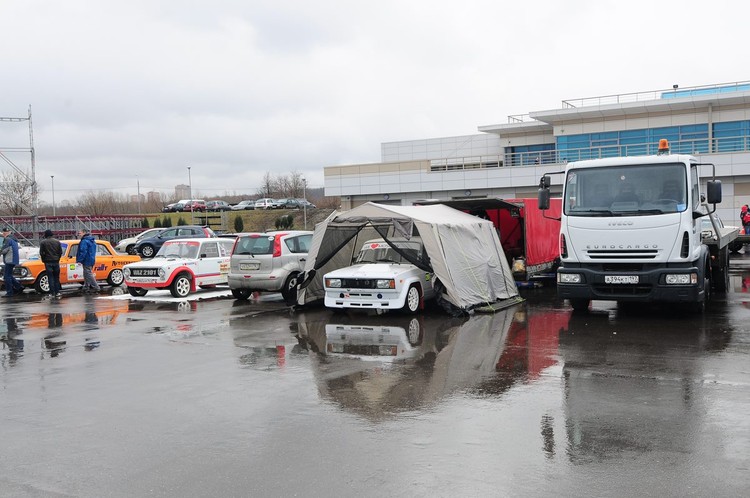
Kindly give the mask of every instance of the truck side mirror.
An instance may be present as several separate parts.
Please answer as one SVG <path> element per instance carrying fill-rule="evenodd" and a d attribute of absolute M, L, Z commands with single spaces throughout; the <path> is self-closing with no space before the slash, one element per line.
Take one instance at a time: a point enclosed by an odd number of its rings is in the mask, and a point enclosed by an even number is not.
<path fill-rule="evenodd" d="M 538 188 L 538 206 L 540 210 L 545 210 L 549 209 L 550 205 L 550 193 L 549 188 Z"/>
<path fill-rule="evenodd" d="M 722 186 L 720 180 L 712 180 L 707 182 L 707 198 L 709 204 L 716 204 L 721 203 L 722 199 Z"/>

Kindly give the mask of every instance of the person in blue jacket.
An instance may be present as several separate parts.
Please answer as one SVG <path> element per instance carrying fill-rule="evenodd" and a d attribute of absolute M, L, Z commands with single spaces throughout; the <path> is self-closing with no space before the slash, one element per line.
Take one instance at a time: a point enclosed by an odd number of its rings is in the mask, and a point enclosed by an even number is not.
<path fill-rule="evenodd" d="M 12 235 L 10 228 L 6 227 L 2 229 L 3 242 L 1 251 L 4 265 L 4 283 L 6 292 L 2 297 L 11 297 L 16 293 L 23 293 L 23 287 L 17 279 L 13 275 L 14 267 L 19 264 L 19 248 L 18 243 Z"/>
<path fill-rule="evenodd" d="M 82 292 L 87 293 L 98 293 L 100 289 L 93 271 L 93 267 L 95 263 L 97 248 L 95 240 L 87 228 L 79 232 L 80 236 L 80 241 L 76 257 L 76 262 L 81 264 L 83 268 L 84 280 Z"/>

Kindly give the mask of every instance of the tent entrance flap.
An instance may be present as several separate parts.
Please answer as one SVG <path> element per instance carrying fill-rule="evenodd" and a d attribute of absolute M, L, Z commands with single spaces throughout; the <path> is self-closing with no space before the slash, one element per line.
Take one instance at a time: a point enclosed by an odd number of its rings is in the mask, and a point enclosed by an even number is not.
<path fill-rule="evenodd" d="M 444 205 L 416 206 L 382 205 L 370 202 L 334 216 L 316 226 L 305 269 L 305 288 L 298 293 L 298 303 L 302 305 L 324 299 L 323 276 L 334 270 L 353 265 L 359 252 L 367 241 L 381 238 L 403 259 L 426 271 L 433 273 L 436 280 L 440 281 L 444 300 L 462 310 L 519 295 L 493 223 Z M 414 249 L 414 242 L 408 243 L 415 235 L 420 237 L 423 257 Z"/>

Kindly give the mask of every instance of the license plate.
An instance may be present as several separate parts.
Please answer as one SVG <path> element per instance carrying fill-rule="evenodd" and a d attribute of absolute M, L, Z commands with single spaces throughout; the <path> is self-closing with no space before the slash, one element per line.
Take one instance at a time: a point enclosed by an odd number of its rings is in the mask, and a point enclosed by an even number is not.
<path fill-rule="evenodd" d="M 259 263 L 255 262 L 250 262 L 252 263 L 240 263 L 240 270 L 255 270 L 259 269 Z"/>
<path fill-rule="evenodd" d="M 136 269 L 131 269 L 131 275 L 135 277 L 153 277 L 157 276 L 159 270 L 155 269 L 142 269 L 134 268 Z"/>
<path fill-rule="evenodd" d="M 635 275 L 631 276 L 618 276 L 605 276 L 605 283 L 612 284 L 635 284 L 639 283 L 639 276 Z"/>

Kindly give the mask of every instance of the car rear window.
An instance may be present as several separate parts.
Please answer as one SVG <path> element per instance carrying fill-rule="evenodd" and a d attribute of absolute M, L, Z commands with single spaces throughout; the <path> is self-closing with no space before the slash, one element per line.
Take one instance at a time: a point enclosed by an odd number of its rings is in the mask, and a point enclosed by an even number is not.
<path fill-rule="evenodd" d="M 260 236 L 243 236 L 238 239 L 234 254 L 240 255 L 263 254 L 273 254 L 273 237 L 269 237 L 264 235 Z"/>

